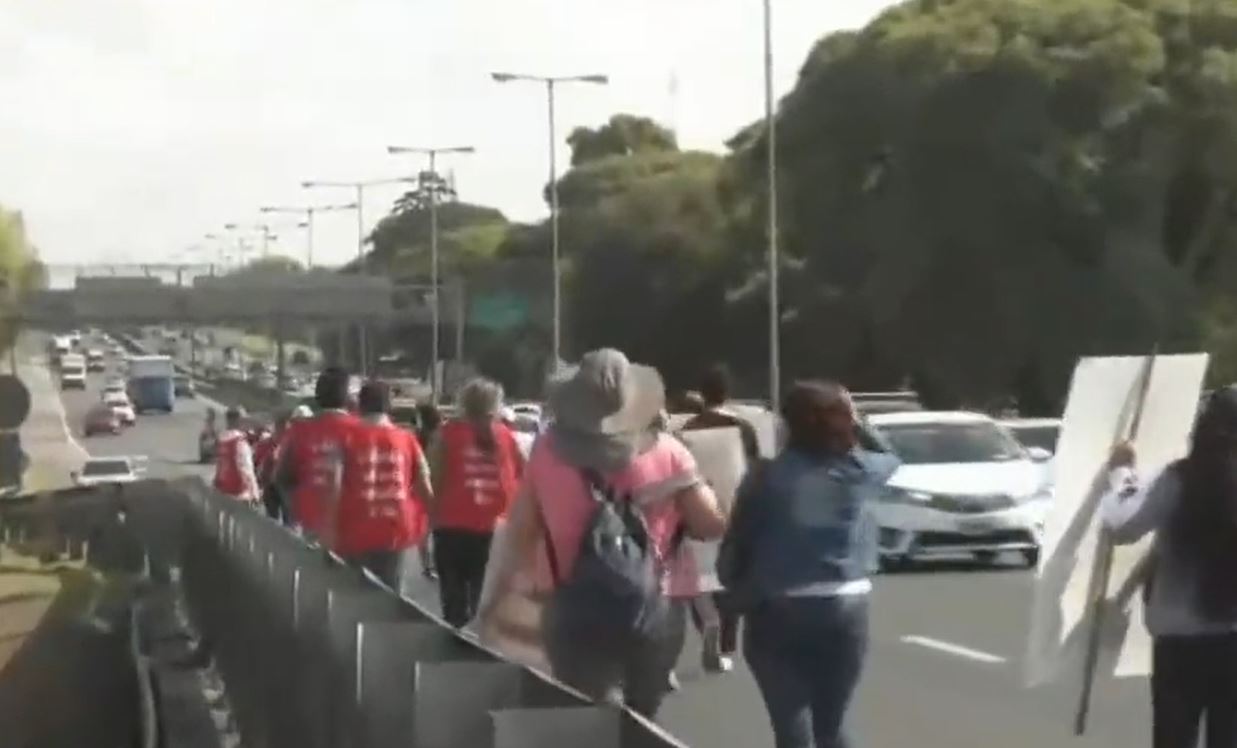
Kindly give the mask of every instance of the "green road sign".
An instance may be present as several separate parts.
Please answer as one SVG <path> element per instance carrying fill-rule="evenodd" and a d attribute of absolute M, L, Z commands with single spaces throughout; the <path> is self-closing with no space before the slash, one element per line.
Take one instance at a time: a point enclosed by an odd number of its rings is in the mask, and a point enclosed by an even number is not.
<path fill-rule="evenodd" d="M 524 323 L 529 315 L 529 305 L 526 299 L 518 295 L 510 293 L 478 295 L 472 299 L 469 317 L 469 325 L 499 332 L 509 330 Z"/>

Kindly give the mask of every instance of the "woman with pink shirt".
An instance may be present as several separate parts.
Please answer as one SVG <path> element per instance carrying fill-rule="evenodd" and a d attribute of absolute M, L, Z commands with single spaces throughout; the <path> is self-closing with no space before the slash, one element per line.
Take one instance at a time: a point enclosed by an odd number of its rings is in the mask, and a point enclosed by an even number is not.
<path fill-rule="evenodd" d="M 699 478 L 693 457 L 679 441 L 654 427 L 665 403 L 664 386 L 656 369 L 633 364 L 618 350 L 604 349 L 584 355 L 579 366 L 553 389 L 549 404 L 555 418 L 547 433 L 535 444 L 506 527 L 505 553 L 494 558 L 493 594 L 481 603 L 478 626 L 484 634 L 495 603 L 506 596 L 524 559 L 540 556 L 550 562 L 541 582 L 549 590 L 540 634 L 554 677 L 599 701 L 620 694 L 628 707 L 652 718 L 665 697 L 667 680 L 683 646 L 686 616 L 684 598 L 692 595 L 695 572 L 678 564 L 691 555 L 676 553 L 684 537 L 705 540 L 721 537 L 726 525 L 711 489 Z M 601 495 L 635 508 L 654 560 L 660 592 L 648 618 L 632 634 L 617 637 L 584 624 L 565 593 L 578 593 L 579 577 L 572 577 L 584 543 L 590 542 Z M 583 549 L 591 561 L 599 552 L 592 547 Z"/>

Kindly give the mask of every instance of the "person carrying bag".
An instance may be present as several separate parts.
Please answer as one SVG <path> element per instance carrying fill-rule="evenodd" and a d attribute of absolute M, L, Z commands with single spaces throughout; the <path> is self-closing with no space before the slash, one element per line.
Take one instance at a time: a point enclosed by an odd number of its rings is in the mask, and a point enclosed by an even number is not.
<path fill-rule="evenodd" d="M 617 696 L 644 716 L 654 717 L 666 693 L 666 683 L 683 645 L 686 615 L 678 586 L 689 577 L 674 564 L 681 535 L 710 540 L 721 536 L 726 522 L 709 487 L 700 480 L 691 454 L 678 440 L 653 428 L 664 403 L 664 388 L 657 370 L 630 363 L 620 351 L 605 349 L 586 354 L 567 379 L 555 387 L 549 400 L 556 420 L 533 448 L 520 491 L 507 521 L 502 556 L 491 556 L 490 587 L 483 595 L 476 627 L 484 640 L 494 641 L 498 614 L 514 589 L 516 578 L 532 559 L 542 559 L 537 580 L 546 601 L 538 626 L 550 671 L 558 679 L 597 701 Z"/>

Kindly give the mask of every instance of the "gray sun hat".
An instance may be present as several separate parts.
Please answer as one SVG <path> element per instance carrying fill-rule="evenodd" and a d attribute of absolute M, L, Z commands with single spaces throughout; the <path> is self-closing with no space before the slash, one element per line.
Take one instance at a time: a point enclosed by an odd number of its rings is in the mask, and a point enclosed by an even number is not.
<path fill-rule="evenodd" d="M 624 468 L 634 457 L 650 448 L 657 441 L 657 433 L 653 426 L 665 403 L 664 382 L 655 368 L 631 363 L 623 353 L 614 349 L 600 349 L 584 355 L 578 365 L 562 372 L 552 387 L 548 403 L 554 417 L 552 428 L 554 448 L 561 458 L 575 466 L 611 472 Z"/>

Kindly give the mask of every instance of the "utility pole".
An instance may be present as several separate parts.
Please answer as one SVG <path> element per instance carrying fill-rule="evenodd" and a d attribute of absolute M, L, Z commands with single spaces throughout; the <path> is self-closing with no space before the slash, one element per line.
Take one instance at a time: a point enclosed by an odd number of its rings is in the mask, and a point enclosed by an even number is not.
<path fill-rule="evenodd" d="M 341 181 L 309 180 L 302 183 L 302 188 L 308 189 L 317 188 L 346 188 L 355 190 L 357 221 L 357 257 L 358 269 L 361 274 L 366 274 L 368 270 L 364 250 L 365 238 L 363 210 L 365 189 L 369 187 L 384 185 L 416 182 L 413 178 L 401 177 L 397 178 L 376 179 L 356 181 Z M 362 375 L 366 375 L 370 356 L 367 325 L 361 324 L 359 342 Z"/>
<path fill-rule="evenodd" d="M 439 154 L 470 154 L 476 151 L 472 146 L 443 147 L 433 148 L 398 146 L 390 146 L 387 151 L 392 154 L 415 154 L 429 156 L 429 172 L 422 172 L 419 182 L 422 193 L 426 191 L 428 183 L 430 218 L 432 308 L 431 361 L 432 402 L 436 406 L 441 400 L 441 392 L 443 385 L 440 369 L 440 340 L 441 292 L 439 272 L 438 197 L 444 185 L 436 170 L 436 159 Z"/>
<path fill-rule="evenodd" d="M 317 213 L 351 210 L 356 208 L 357 204 L 339 204 L 337 205 L 283 206 L 263 206 L 259 211 L 265 214 L 275 213 L 290 214 L 304 216 L 304 221 L 297 226 L 306 228 L 307 235 L 306 260 L 307 269 L 314 267 L 314 218 Z"/>
<path fill-rule="evenodd" d="M 490 75 L 495 82 L 504 83 L 516 81 L 532 82 L 544 85 L 546 90 L 548 110 L 549 159 L 549 180 L 551 203 L 551 244 L 553 287 L 552 338 L 552 365 L 556 370 L 562 361 L 561 338 L 562 318 L 560 242 L 559 229 L 559 202 L 556 152 L 557 148 L 555 94 L 556 86 L 561 83 L 585 83 L 605 85 L 609 82 L 608 76 L 603 74 L 564 76 L 542 76 L 495 72 Z"/>
<path fill-rule="evenodd" d="M 764 20 L 764 65 L 767 177 L 768 185 L 767 220 L 769 300 L 768 310 L 769 340 L 769 383 L 772 412 L 779 412 L 781 379 L 780 368 L 780 310 L 777 175 L 776 150 L 776 124 L 773 74 L 774 68 L 771 0 L 763 0 Z"/>

